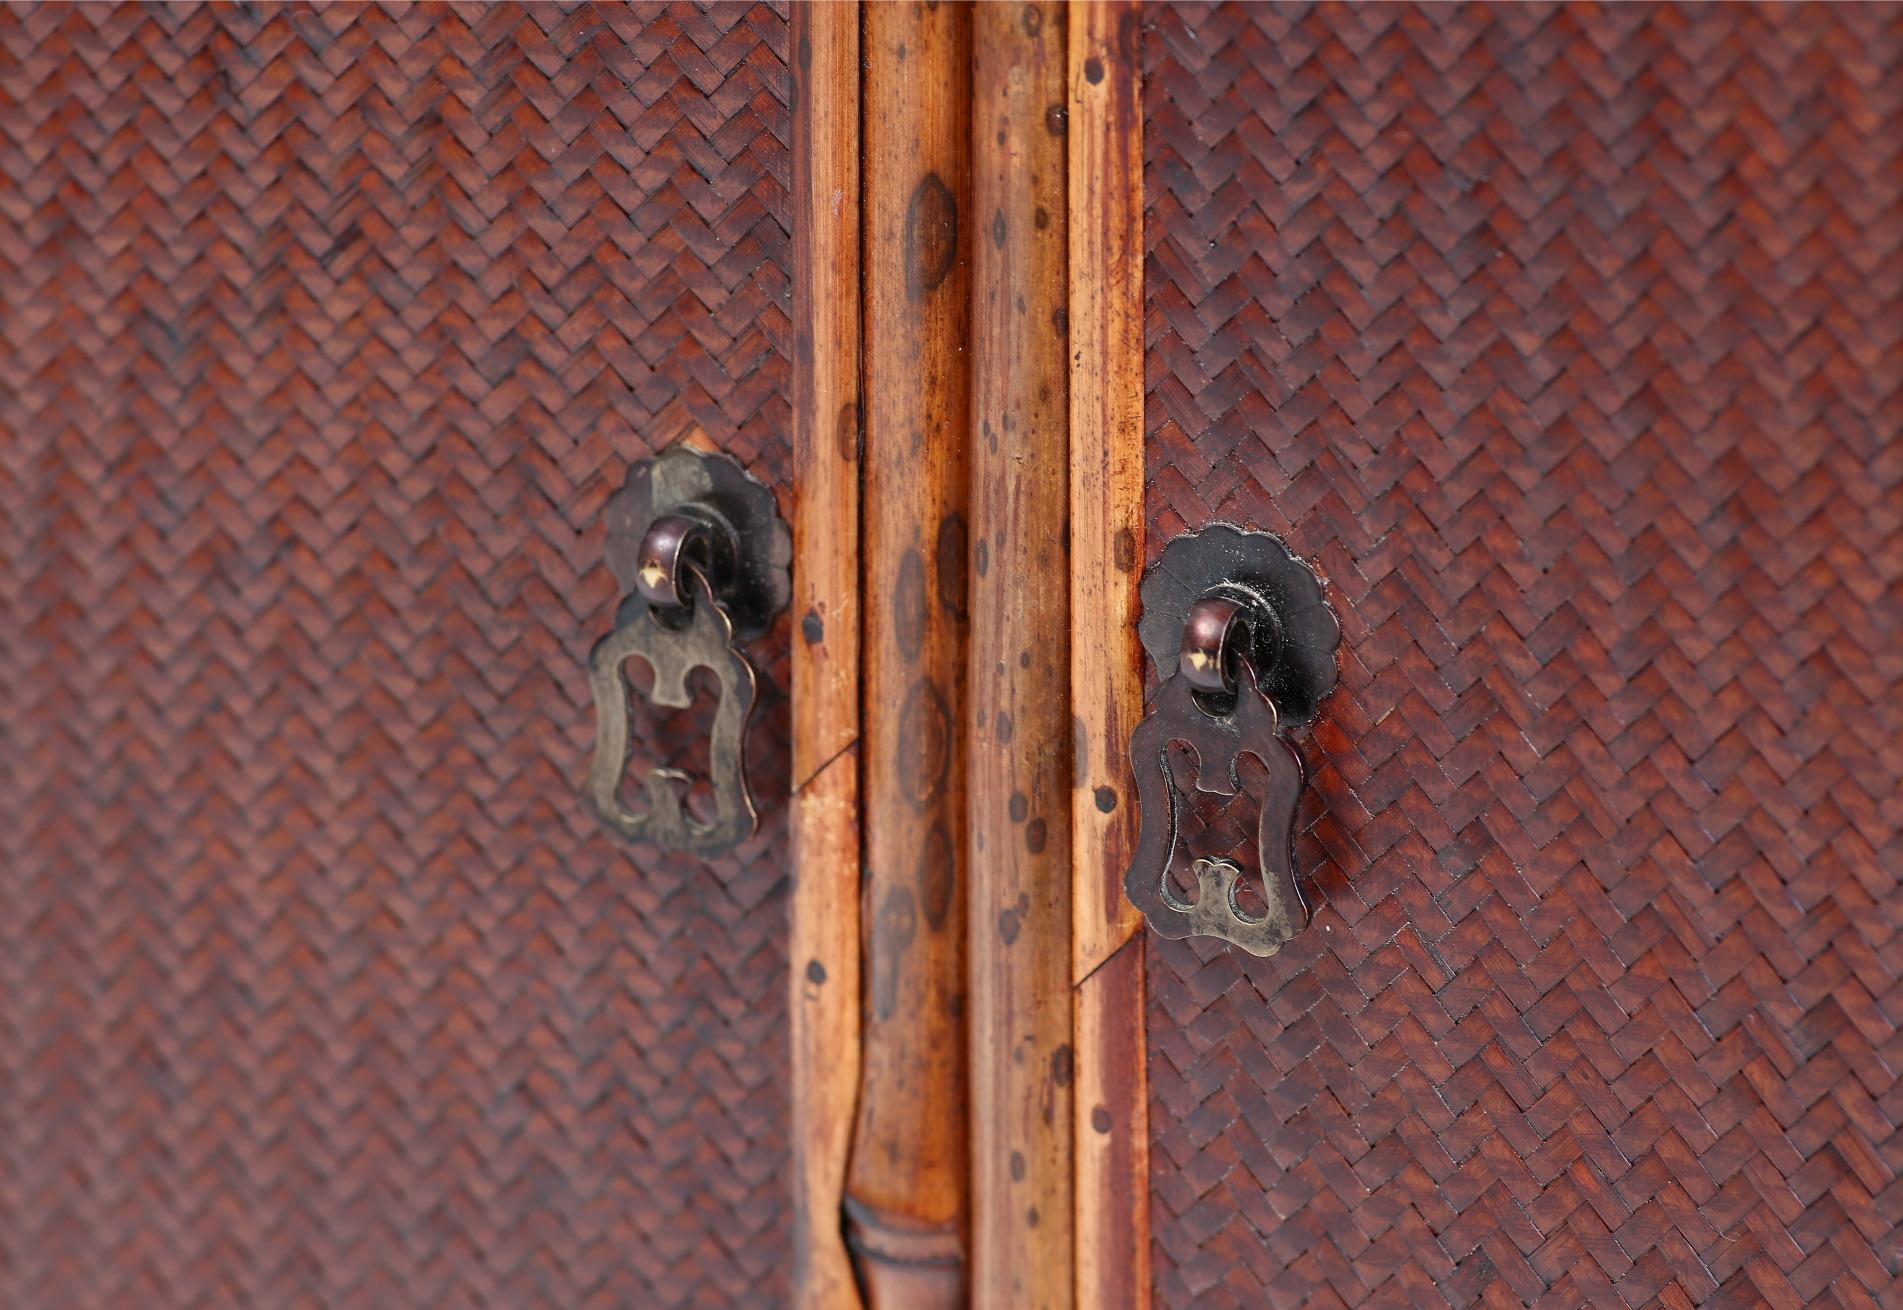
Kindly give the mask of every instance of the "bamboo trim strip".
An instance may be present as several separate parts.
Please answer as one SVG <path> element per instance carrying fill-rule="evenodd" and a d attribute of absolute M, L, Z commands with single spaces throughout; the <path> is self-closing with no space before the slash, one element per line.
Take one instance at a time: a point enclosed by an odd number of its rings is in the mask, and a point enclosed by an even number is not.
<path fill-rule="evenodd" d="M 793 885 L 789 950 L 796 1306 L 801 1310 L 859 1310 L 860 1301 L 842 1231 L 844 1187 L 860 1070 L 860 850 L 857 740 L 860 729 L 859 428 L 859 17 L 857 4 L 799 6 L 793 12 L 793 254 L 794 638 L 792 643 Z"/>
<path fill-rule="evenodd" d="M 1074 1075 L 1070 964 L 1069 576 L 1064 541 L 1068 502 L 1066 155 L 1065 141 L 1066 11 L 1060 0 L 1015 5 L 979 5 L 974 12 L 973 68 L 973 370 L 969 700 L 969 914 L 973 1305 L 1063 1310 L 1072 1304 L 1072 1098 Z"/>
<path fill-rule="evenodd" d="M 1128 789 L 1127 743 L 1142 713 L 1141 651 L 1136 629 L 1138 576 L 1143 556 L 1141 149 L 1138 95 L 1140 42 L 1137 4 L 1073 2 L 1070 40 L 1071 462 L 1072 616 L 1071 680 L 1078 735 L 1078 803 L 1073 806 L 1075 944 L 1072 976 L 1085 978 L 1138 930 L 1142 919 L 1121 892 L 1121 871 L 1135 839 L 1135 801 Z"/>
<path fill-rule="evenodd" d="M 863 519 L 865 750 L 863 775 L 865 996 L 863 1077 L 847 1186 L 849 1234 L 873 1310 L 963 1306 L 967 1279 L 968 1167 L 966 1062 L 965 689 L 970 300 L 969 251 L 977 225 L 970 208 L 970 8 L 882 4 L 864 7 L 864 251 L 865 399 Z"/>
<path fill-rule="evenodd" d="M 1144 1061 L 1144 950 L 1140 918 L 1122 895 L 1121 876 L 1135 838 L 1135 809 L 1124 751 L 1142 711 L 1142 665 L 1136 629 L 1137 585 L 1143 553 L 1143 385 L 1140 11 L 1134 0 L 1072 0 L 1069 19 L 1069 214 L 1071 351 L 1071 689 L 1076 755 L 1073 804 L 1073 977 L 1076 982 L 1076 1299 L 1095 1310 L 1148 1305 L 1149 1286 L 1147 1078 Z"/>
<path fill-rule="evenodd" d="M 1075 1016 L 1078 1057 L 1075 1103 L 1076 1235 L 1076 1305 L 1094 1310 L 1136 1310 L 1149 1305 L 1150 1287 L 1148 1088 L 1144 1023 L 1146 940 L 1139 934 L 1075 988 Z"/>

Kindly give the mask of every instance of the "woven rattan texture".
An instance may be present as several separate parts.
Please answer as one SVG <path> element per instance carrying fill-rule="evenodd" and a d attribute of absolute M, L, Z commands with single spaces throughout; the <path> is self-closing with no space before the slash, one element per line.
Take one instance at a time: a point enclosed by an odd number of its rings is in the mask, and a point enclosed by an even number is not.
<path fill-rule="evenodd" d="M 1158 1305 L 1898 1305 L 1903 987 L 1903 449 L 1902 10 L 1869 8 L 1211 8 L 1195 5 L 1146 14 L 1149 549 L 1185 527 L 1226 519 L 1281 532 L 1323 571 L 1346 633 L 1342 685 L 1304 749 L 1314 776 L 1298 853 L 1315 920 L 1279 959 L 1153 941 L 1149 1025 Z"/>
<path fill-rule="evenodd" d="M 786 1294 L 786 1089 L 782 1086 L 784 658 L 769 659 L 754 746 L 768 828 L 739 858 L 712 865 L 626 854 L 600 836 L 578 800 L 593 732 L 583 661 L 613 615 L 598 518 L 631 458 L 693 426 L 776 481 L 787 465 L 785 15 L 770 8 L 47 6 L 0 8 L 0 1045 L 0 1304 L 12 1310 L 149 1307 L 610 1307 L 770 1305 Z"/>

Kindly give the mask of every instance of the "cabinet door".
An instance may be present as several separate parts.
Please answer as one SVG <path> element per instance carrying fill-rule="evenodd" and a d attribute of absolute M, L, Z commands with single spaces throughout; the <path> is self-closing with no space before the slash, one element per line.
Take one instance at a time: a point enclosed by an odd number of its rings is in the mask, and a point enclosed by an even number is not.
<path fill-rule="evenodd" d="M 1897 337 L 1902 31 L 1893 8 L 1312 7 L 1041 0 L 1025 4 L 0 9 L 0 798 L 5 1093 L 0 1302 L 10 1307 L 865 1307 L 1883 1303 L 1894 1298 L 1903 590 Z M 1128 739 L 1165 674 L 1138 647 L 1139 579 L 1177 536 L 1218 522 L 1274 534 L 1315 569 L 1342 633 L 1336 690 L 1292 739 L 1306 764 L 1293 853 L 1308 921 L 1273 959 L 1150 934 L 1120 893 L 1139 829 Z M 747 651 L 759 678 L 747 759 L 759 833 L 711 859 L 611 842 L 582 796 L 595 739 L 588 656 L 621 608 L 603 553 L 610 501 L 639 461 L 674 443 L 726 453 L 772 491 L 793 531 L 792 605 Z M 635 697 L 631 737 L 641 761 L 701 769 L 711 705 L 656 717 Z M 1200 816 L 1199 852 L 1254 865 L 1248 787 Z"/>
<path fill-rule="evenodd" d="M 1146 510 L 1152 555 L 1179 525 L 1226 520 L 1279 533 L 1321 569 L 1344 631 L 1340 686 L 1303 746 L 1312 778 L 1296 854 L 1314 919 L 1277 958 L 1260 962 L 1214 943 L 1150 941 L 1147 1017 L 1155 1305 L 1185 1307 L 1412 1304 L 1865 1304 L 1894 1294 L 1897 1089 L 1893 1051 L 1899 950 L 1899 464 L 1897 11 L 1876 9 L 1188 6 L 1144 10 Z"/>
<path fill-rule="evenodd" d="M 761 671 L 750 764 L 764 822 L 757 838 L 715 862 L 624 849 L 606 839 L 580 799 L 593 736 L 586 656 L 615 620 L 615 584 L 602 560 L 603 508 L 633 461 L 681 437 L 726 451 L 787 496 L 787 19 L 773 5 L 434 8 L 98 6 L 0 10 L 0 613 L 6 653 L 0 680 L 0 956 L 4 961 L 0 1303 L 15 1308 L 772 1306 L 790 1296 L 785 970 L 786 623 L 749 648 Z"/>

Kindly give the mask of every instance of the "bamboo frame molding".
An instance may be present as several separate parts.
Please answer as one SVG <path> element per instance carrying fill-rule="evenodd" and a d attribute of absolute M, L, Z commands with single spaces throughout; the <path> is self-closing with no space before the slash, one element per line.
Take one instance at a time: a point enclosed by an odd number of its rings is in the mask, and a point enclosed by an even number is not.
<path fill-rule="evenodd" d="M 863 7 L 864 78 L 863 283 L 865 405 L 862 557 L 865 695 L 863 797 L 865 996 L 861 1011 L 864 1059 L 847 1187 L 848 1231 L 872 1310 L 933 1310 L 966 1304 L 969 1192 L 966 1066 L 966 679 L 970 373 L 971 124 L 969 100 L 972 10 L 958 5 L 877 4 Z"/>
<path fill-rule="evenodd" d="M 794 9 L 795 511 L 793 1022 L 797 1304 L 805 1310 L 1015 1306 L 1136 1307 L 1148 1298 L 1146 1086 L 1143 1065 L 1143 944 L 1119 883 L 1135 828 L 1123 751 L 1142 707 L 1134 593 L 1142 550 L 1140 165 L 1136 4 L 1044 2 L 1018 6 L 808 5 Z"/>
<path fill-rule="evenodd" d="M 856 6 L 812 4 L 793 10 L 794 489 L 793 792 L 791 837 L 794 869 L 789 953 L 796 1305 L 802 1310 L 858 1310 L 860 1302 L 840 1222 L 860 1062 L 860 611 L 859 24 Z"/>
<path fill-rule="evenodd" d="M 1122 873 L 1136 838 L 1136 806 L 1128 788 L 1127 745 L 1143 710 L 1141 650 L 1137 634 L 1137 588 L 1143 552 L 1143 402 L 1141 66 L 1140 10 L 1135 0 L 1090 1 L 1070 4 L 1068 88 L 1070 386 L 1071 698 L 1074 742 L 1072 945 L 1077 1080 L 1074 1122 L 1076 1304 L 1098 1310 L 1148 1305 L 1150 1282 L 1148 1131 L 1142 919 L 1121 893 Z"/>
<path fill-rule="evenodd" d="M 1068 272 L 1065 139 L 1066 7 L 1045 3 L 979 5 L 973 13 L 973 199 L 979 234 L 973 245 L 970 713 L 969 912 L 973 1305 L 1062 1309 L 1072 1304 L 1073 1252 L 1071 924 L 1069 643 L 1068 502 Z"/>

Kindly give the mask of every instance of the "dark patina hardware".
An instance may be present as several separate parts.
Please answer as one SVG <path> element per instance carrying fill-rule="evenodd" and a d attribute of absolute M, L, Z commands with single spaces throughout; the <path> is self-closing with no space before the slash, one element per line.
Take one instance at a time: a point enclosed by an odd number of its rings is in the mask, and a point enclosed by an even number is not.
<path fill-rule="evenodd" d="M 590 654 L 590 680 L 597 718 L 596 748 L 584 792 L 609 831 L 627 840 L 711 855 L 753 834 L 758 823 L 744 769 L 745 731 L 755 695 L 755 673 L 739 646 L 763 632 L 790 596 L 790 534 L 769 491 L 728 457 L 677 445 L 632 466 L 627 481 L 608 506 L 607 558 L 624 591 L 613 630 Z M 711 670 L 720 688 L 709 741 L 709 777 L 714 797 L 712 818 L 696 817 L 686 804 L 690 778 L 678 768 L 652 768 L 645 778 L 646 808 L 636 812 L 619 796 L 629 761 L 629 690 L 623 667 L 631 657 L 644 661 L 653 673 L 649 699 L 659 707 L 686 708 L 692 702 L 686 679 L 696 667 Z"/>
<path fill-rule="evenodd" d="M 1173 539 L 1142 582 L 1140 636 L 1164 681 L 1130 743 L 1140 814 L 1140 836 L 1125 882 L 1126 893 L 1154 930 L 1165 937 L 1214 936 L 1261 957 L 1274 954 L 1307 922 L 1293 870 L 1294 821 L 1305 774 L 1300 755 L 1286 732 L 1309 721 L 1334 684 L 1339 628 L 1314 572 L 1273 536 L 1220 525 Z M 1262 912 L 1246 909 L 1241 900 L 1244 872 L 1224 856 L 1195 858 L 1190 867 L 1194 895 L 1180 893 L 1172 876 L 1184 797 L 1172 764 L 1171 746 L 1182 746 L 1193 763 L 1196 790 L 1215 795 L 1237 795 L 1241 757 L 1252 754 L 1264 764 L 1269 779 L 1255 828 Z"/>
<path fill-rule="evenodd" d="M 678 512 L 655 517 L 643 535 L 637 555 L 636 586 L 651 608 L 680 609 L 692 606 L 696 597 L 688 579 L 691 573 L 712 588 L 709 578 L 729 575 L 734 548 L 729 531 L 709 520 Z M 716 552 L 729 563 L 723 569 L 714 566 Z"/>

